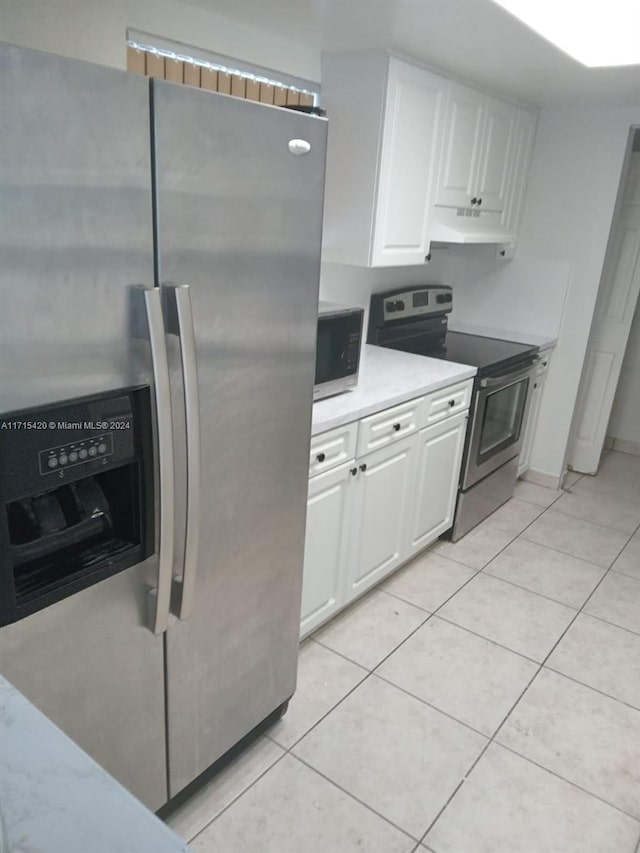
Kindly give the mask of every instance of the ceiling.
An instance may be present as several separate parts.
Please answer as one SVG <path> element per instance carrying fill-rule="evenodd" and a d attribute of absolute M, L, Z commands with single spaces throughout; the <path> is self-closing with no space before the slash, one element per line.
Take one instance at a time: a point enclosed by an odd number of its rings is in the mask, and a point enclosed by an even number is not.
<path fill-rule="evenodd" d="M 370 48 L 391 48 L 497 92 L 534 105 L 592 104 L 640 104 L 640 66 L 587 69 L 550 44 L 490 0 L 258 0 L 186 0 L 191 3 L 319 50 L 358 50 Z"/>

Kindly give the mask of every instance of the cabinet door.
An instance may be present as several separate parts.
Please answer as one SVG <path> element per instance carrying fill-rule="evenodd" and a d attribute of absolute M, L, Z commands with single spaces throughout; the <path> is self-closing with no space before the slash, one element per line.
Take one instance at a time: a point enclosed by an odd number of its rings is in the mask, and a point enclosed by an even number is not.
<path fill-rule="evenodd" d="M 544 376 L 535 378 L 531 390 L 531 397 L 522 447 L 518 462 L 518 476 L 522 475 L 529 469 L 531 454 L 541 402 L 541 397 L 544 384 Z"/>
<path fill-rule="evenodd" d="M 434 203 L 434 192 L 441 151 L 445 104 L 448 82 L 440 77 L 396 59 L 392 58 L 390 62 L 379 173 L 379 181 L 372 253 L 372 265 L 377 266 L 423 263 L 428 250 L 428 218 Z"/>
<path fill-rule="evenodd" d="M 424 548 L 453 526 L 453 522 L 467 421 L 466 412 L 420 431 L 418 438 L 416 473 L 412 494 L 412 503 L 410 550 L 414 553 Z"/>
<path fill-rule="evenodd" d="M 301 635 L 306 635 L 331 616 L 342 603 L 340 594 L 343 583 L 349 522 L 350 499 L 355 487 L 350 471 L 355 463 L 351 462 L 324 474 L 314 477 L 309 481 L 303 579 L 301 618 Z"/>
<path fill-rule="evenodd" d="M 496 211 L 500 212 L 504 209 L 508 185 L 509 169 L 511 162 L 511 152 L 518 113 L 517 108 L 503 102 L 487 97 L 482 137 L 481 156 L 474 191 L 482 210 Z"/>
<path fill-rule="evenodd" d="M 518 234 L 522 215 L 533 147 L 537 118 L 536 114 L 525 110 L 520 109 L 518 115 L 511 152 L 508 183 L 506 197 L 501 222 L 508 230 Z"/>
<path fill-rule="evenodd" d="M 347 575 L 346 599 L 350 600 L 383 578 L 403 561 L 407 555 L 406 530 L 409 494 L 417 435 L 358 459 L 359 468 L 355 492 L 352 532 L 353 542 L 350 552 L 349 569 Z"/>
<path fill-rule="evenodd" d="M 475 181 L 480 153 L 482 124 L 486 97 L 477 92 L 457 84 L 450 84 L 447 114 L 445 126 L 441 166 L 435 204 L 453 207 L 470 207 L 475 190 Z"/>

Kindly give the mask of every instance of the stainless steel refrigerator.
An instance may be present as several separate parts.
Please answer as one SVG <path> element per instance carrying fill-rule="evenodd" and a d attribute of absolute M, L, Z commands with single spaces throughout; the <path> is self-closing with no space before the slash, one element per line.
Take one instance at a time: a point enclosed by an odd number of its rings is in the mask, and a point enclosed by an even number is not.
<path fill-rule="evenodd" d="M 266 719 L 280 712 L 295 690 L 318 290 L 326 131 L 324 119 L 4 45 L 0 51 L 0 417 L 120 389 L 148 387 L 152 417 L 150 527 L 149 557 L 43 607 L 30 605 L 0 628 L 0 672 L 139 798 L 155 810 L 178 793 Z M 60 466 L 61 450 L 48 449 L 53 471 L 39 470 L 45 499 L 55 477 L 72 479 Z M 8 441 L 0 430 L 0 463 L 18 466 Z M 11 547 L 0 553 L 0 585 L 11 573 Z M 11 447 L 22 447 L 14 429 Z"/>

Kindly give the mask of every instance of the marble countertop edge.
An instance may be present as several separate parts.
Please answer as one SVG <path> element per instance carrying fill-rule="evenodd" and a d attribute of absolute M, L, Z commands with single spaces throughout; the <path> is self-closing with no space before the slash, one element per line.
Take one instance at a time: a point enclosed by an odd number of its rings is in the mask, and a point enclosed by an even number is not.
<path fill-rule="evenodd" d="M 356 389 L 314 403 L 312 421 L 312 435 L 316 435 L 457 383 L 474 377 L 478 371 L 475 367 L 369 345 L 365 345 L 362 352 L 358 385 Z"/>

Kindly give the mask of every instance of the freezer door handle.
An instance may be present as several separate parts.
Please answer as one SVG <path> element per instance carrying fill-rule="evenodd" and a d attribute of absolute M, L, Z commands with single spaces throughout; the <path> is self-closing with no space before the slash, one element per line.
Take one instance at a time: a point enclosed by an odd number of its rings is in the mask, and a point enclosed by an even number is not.
<path fill-rule="evenodd" d="M 183 378 L 187 457 L 187 485 L 185 542 L 182 574 L 173 579 L 172 612 L 180 619 L 185 619 L 192 610 L 195 591 L 199 545 L 200 511 L 200 413 L 194 324 L 190 289 L 188 285 L 169 285 L 168 289 L 174 292 L 175 300 L 175 314 L 176 322 L 174 328 L 180 339 L 181 359 Z"/>
<path fill-rule="evenodd" d="M 169 372 L 164 323 L 160 290 L 156 288 L 149 288 L 144 293 L 151 351 L 156 405 L 159 484 L 159 534 L 157 587 L 149 592 L 149 627 L 156 634 L 163 633 L 169 627 L 174 541 L 174 454 Z"/>

